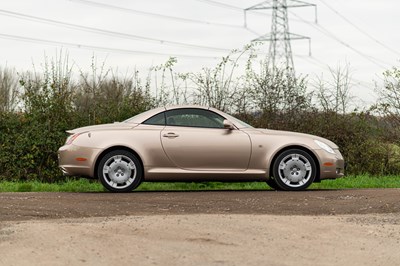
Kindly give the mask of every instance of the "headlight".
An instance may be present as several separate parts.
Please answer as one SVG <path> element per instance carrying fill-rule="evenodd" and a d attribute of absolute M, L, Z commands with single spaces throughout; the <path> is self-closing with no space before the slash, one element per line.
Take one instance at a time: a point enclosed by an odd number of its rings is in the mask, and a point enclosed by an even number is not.
<path fill-rule="evenodd" d="M 328 145 L 325 143 L 318 140 L 314 140 L 315 143 L 322 149 L 329 153 L 334 154 L 335 154 L 334 150 Z"/>
<path fill-rule="evenodd" d="M 70 135 L 67 139 L 65 145 L 69 145 L 72 144 L 73 141 L 81 134 L 83 133 L 78 133 L 76 134 Z"/>

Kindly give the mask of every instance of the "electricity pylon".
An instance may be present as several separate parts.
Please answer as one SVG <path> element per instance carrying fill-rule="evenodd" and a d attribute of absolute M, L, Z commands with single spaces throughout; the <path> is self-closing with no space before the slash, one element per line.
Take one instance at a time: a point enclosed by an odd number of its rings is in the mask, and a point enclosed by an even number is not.
<path fill-rule="evenodd" d="M 309 43 L 309 55 L 311 55 L 311 38 L 297 34 L 291 33 L 289 30 L 289 23 L 287 9 L 291 7 L 298 7 L 315 6 L 315 21 L 316 19 L 316 6 L 317 5 L 296 0 L 288 0 L 289 6 L 286 0 L 268 0 L 245 9 L 244 11 L 245 19 L 245 28 L 247 23 L 246 12 L 248 11 L 255 10 L 272 9 L 272 17 L 271 32 L 251 41 L 255 42 L 270 41 L 269 50 L 268 65 L 273 71 L 277 68 L 279 68 L 286 72 L 286 76 L 294 78 L 295 74 L 292 51 L 290 41 L 293 40 L 308 39 Z"/>

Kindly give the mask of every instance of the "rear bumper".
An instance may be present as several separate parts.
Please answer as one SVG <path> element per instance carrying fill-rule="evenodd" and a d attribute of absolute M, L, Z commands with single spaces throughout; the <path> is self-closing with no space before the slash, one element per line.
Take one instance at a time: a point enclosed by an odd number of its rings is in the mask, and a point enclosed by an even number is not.
<path fill-rule="evenodd" d="M 102 150 L 92 148 L 76 146 L 71 144 L 63 146 L 58 150 L 58 157 L 59 167 L 64 175 L 73 176 L 79 176 L 94 177 L 94 167 L 96 159 Z"/>

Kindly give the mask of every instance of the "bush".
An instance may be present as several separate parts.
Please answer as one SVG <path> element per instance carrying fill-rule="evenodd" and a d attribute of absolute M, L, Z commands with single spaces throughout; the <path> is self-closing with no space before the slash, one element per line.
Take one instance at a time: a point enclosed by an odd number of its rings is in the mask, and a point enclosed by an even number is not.
<path fill-rule="evenodd" d="M 63 145 L 67 136 L 66 130 L 90 124 L 106 123 L 125 119 L 144 111 L 154 106 L 154 102 L 148 91 L 148 87 L 141 85 L 140 80 L 122 80 L 116 77 L 101 76 L 102 82 L 90 87 L 92 94 L 85 94 L 81 91 L 87 87 L 87 80 L 82 79 L 78 82 L 72 81 L 72 74 L 67 62 L 53 61 L 45 67 L 43 73 L 24 73 L 18 77 L 20 84 L 22 106 L 20 112 L 0 111 L 0 180 L 36 180 L 50 182 L 57 181 L 64 178 L 58 168 L 57 151 L 59 147 Z"/>
<path fill-rule="evenodd" d="M 347 112 L 348 104 L 351 99 L 349 92 L 349 71 L 338 69 L 336 73 L 332 73 L 333 83 L 319 79 L 313 91 L 309 91 L 309 87 L 305 78 L 292 78 L 284 75 L 285 71 L 277 69 L 272 73 L 265 67 L 268 63 L 262 62 L 260 67 L 255 68 L 251 62 L 254 55 L 250 54 L 245 69 L 245 74 L 234 78 L 233 74 L 238 66 L 238 58 L 244 55 L 242 51 L 235 60 L 232 55 L 225 58 L 213 69 L 204 69 L 198 73 L 175 74 L 172 69 L 176 59 L 172 58 L 165 64 L 153 69 L 155 76 L 161 74 L 161 84 L 157 84 L 157 80 L 152 84 L 150 77 L 142 82 L 137 71 L 130 77 L 121 78 L 103 66 L 98 70 L 93 62 L 92 73 L 81 73 L 75 80 L 67 59 L 46 62 L 43 72 L 29 72 L 17 75 L 15 71 L 0 68 L 0 103 L 7 103 L 7 107 L 0 110 L 0 180 L 35 180 L 52 182 L 64 179 L 58 167 L 57 150 L 65 142 L 66 130 L 87 125 L 120 121 L 156 106 L 171 103 L 203 104 L 225 110 L 256 127 L 303 132 L 324 137 L 336 142 L 349 165 L 348 174 L 369 174 L 374 175 L 397 174 L 400 170 L 399 122 L 400 112 L 393 99 L 398 96 L 400 71 L 396 69 L 385 73 L 387 84 L 381 92 L 381 98 L 371 111 Z M 155 86 L 156 96 L 149 92 Z"/>

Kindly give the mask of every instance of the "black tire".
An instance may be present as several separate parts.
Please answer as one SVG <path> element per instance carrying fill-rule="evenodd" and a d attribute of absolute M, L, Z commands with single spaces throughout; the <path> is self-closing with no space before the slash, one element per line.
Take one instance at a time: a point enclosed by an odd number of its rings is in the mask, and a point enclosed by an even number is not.
<path fill-rule="evenodd" d="M 133 190 L 139 186 L 142 180 L 143 176 L 143 169 L 141 164 L 139 160 L 135 155 L 128 151 L 124 150 L 114 150 L 104 155 L 100 160 L 97 170 L 97 176 L 100 181 L 104 187 L 108 190 L 112 192 L 129 192 Z"/>
<path fill-rule="evenodd" d="M 272 189 L 276 190 L 280 189 L 279 188 L 276 183 L 274 179 L 270 177 L 268 180 L 266 180 L 267 185 L 271 187 Z"/>
<path fill-rule="evenodd" d="M 304 190 L 310 186 L 313 182 L 315 178 L 317 173 L 317 169 L 315 161 L 311 155 L 307 152 L 299 149 L 291 149 L 285 151 L 278 155 L 273 165 L 273 174 L 274 180 L 279 188 L 283 190 L 292 191 Z"/>

